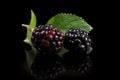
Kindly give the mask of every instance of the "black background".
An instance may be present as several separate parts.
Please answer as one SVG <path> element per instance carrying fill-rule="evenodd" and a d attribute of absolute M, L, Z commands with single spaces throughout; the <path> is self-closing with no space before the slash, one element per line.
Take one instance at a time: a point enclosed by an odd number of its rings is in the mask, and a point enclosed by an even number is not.
<path fill-rule="evenodd" d="M 27 1 L 18 0 L 20 1 L 16 1 L 13 6 L 14 7 L 13 10 L 14 18 L 15 34 L 14 33 L 15 37 L 14 41 L 15 43 L 15 50 L 12 54 L 14 55 L 10 58 L 12 59 L 11 63 L 12 62 L 14 66 L 12 66 L 12 78 L 18 80 L 30 80 L 29 77 L 24 75 L 25 73 L 22 66 L 25 62 L 25 57 L 24 48 L 25 44 L 24 44 L 23 40 L 26 36 L 26 29 L 22 27 L 21 28 L 21 24 L 29 24 L 30 18 L 30 13 L 31 9 L 33 10 L 37 17 L 37 24 L 45 24 L 48 20 L 51 17 L 57 14 L 58 13 L 72 13 L 82 17 L 83 18 L 94 28 L 91 32 L 90 35 L 94 43 L 93 46 L 94 49 L 92 53 L 92 57 L 94 66 L 94 68 L 92 76 L 87 80 L 96 80 L 97 72 L 98 74 L 97 67 L 96 61 L 97 63 L 96 55 L 100 53 L 97 52 L 97 42 L 96 44 L 97 38 L 98 28 L 102 25 L 98 23 L 100 20 L 101 19 L 100 16 L 101 15 L 105 13 L 101 11 L 101 6 L 98 5 L 103 5 L 98 2 L 88 1 L 76 1 L 78 0 L 70 1 L 61 1 L 63 0 L 57 1 L 48 1 L 44 0 L 34 1 L 25 0 Z M 100 12 L 102 13 L 100 14 L 98 13 Z M 65 80 L 67 80 L 66 78 Z"/>

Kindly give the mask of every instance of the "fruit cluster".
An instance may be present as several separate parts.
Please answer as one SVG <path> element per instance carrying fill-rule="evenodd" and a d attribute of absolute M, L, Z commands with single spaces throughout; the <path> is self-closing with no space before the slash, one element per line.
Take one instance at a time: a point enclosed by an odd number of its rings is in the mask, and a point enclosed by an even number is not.
<path fill-rule="evenodd" d="M 62 72 L 78 72 L 83 73 L 91 66 L 91 62 L 88 55 L 86 54 L 88 50 L 90 50 L 92 42 L 89 36 L 88 37 L 88 33 L 80 29 L 75 29 L 73 28 L 68 30 L 65 34 L 65 36 L 63 32 L 62 32 L 56 27 L 55 26 L 46 24 L 47 25 L 39 25 L 33 32 L 31 40 L 33 44 L 34 48 L 35 47 L 39 54 L 36 56 L 31 68 L 32 69 L 32 73 L 36 80 L 56 80 L 56 77 Z M 65 53 L 62 58 L 57 54 L 53 54 L 55 53 L 59 53 L 62 49 L 63 46 L 65 48 L 69 51 Z"/>

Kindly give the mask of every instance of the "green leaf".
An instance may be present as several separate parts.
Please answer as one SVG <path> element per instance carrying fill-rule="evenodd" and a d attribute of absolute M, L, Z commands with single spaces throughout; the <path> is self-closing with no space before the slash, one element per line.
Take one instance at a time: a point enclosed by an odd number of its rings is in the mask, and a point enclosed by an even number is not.
<path fill-rule="evenodd" d="M 48 20 L 47 24 L 51 24 L 58 27 L 59 29 L 65 33 L 65 32 L 71 28 L 78 28 L 83 30 L 89 33 L 93 28 L 83 19 L 80 17 L 73 14 L 59 13 L 61 14 L 58 14 L 54 16 Z"/>
<path fill-rule="evenodd" d="M 31 29 L 32 27 L 32 32 L 36 27 L 36 25 L 37 21 L 35 13 L 31 10 L 31 20 L 29 25 Z"/>
<path fill-rule="evenodd" d="M 62 49 L 58 54 L 61 58 L 64 54 L 65 53 L 69 51 L 63 47 L 62 48 Z"/>
<path fill-rule="evenodd" d="M 52 17 L 47 23 L 53 23 L 55 18 L 56 17 Z"/>
<path fill-rule="evenodd" d="M 27 28 L 27 35 L 25 36 L 27 36 L 25 40 L 24 41 L 29 44 L 31 44 L 31 38 L 33 30 L 36 28 L 36 24 L 37 20 L 35 15 L 33 11 L 31 9 L 31 19 L 28 27 Z"/>
<path fill-rule="evenodd" d="M 31 9 L 31 19 L 29 25 L 27 27 L 27 32 L 26 39 L 23 41 L 27 43 L 31 46 L 32 49 L 29 51 L 25 50 L 26 54 L 27 63 L 29 70 L 30 68 L 32 63 L 37 53 L 37 50 L 34 48 L 32 43 L 31 40 L 33 30 L 36 28 L 36 24 L 37 20 L 35 15 L 33 11 Z"/>

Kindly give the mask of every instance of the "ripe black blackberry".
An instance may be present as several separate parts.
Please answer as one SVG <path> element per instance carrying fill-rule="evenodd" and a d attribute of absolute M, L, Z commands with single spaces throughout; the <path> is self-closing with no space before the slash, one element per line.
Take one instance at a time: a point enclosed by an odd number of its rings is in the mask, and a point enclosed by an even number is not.
<path fill-rule="evenodd" d="M 61 60 L 60 56 L 59 56 L 56 54 L 53 55 L 49 54 L 45 54 L 47 52 L 40 52 L 44 54 L 38 54 L 37 55 L 32 65 L 31 69 L 32 71 L 32 75 L 35 79 L 36 80 L 56 80 L 57 76 L 59 75 L 62 70 L 61 64 Z"/>
<path fill-rule="evenodd" d="M 64 36 L 64 34 L 58 30 L 58 28 L 52 25 L 45 24 L 47 25 L 40 25 L 33 31 L 32 38 L 31 40 L 35 48 L 39 51 L 41 50 L 51 52 L 59 52 L 62 48 Z"/>
<path fill-rule="evenodd" d="M 88 71 L 88 68 L 86 64 L 86 63 L 90 61 L 90 59 L 88 60 L 87 58 L 90 56 L 86 53 L 90 53 L 91 49 L 92 51 L 92 45 L 91 47 L 92 42 L 89 36 L 88 37 L 88 33 L 82 30 L 78 29 L 72 29 L 74 28 L 70 29 L 66 32 L 64 42 L 64 47 L 69 50 L 68 52 L 63 55 L 63 66 L 64 66 L 66 71 L 69 72 L 77 72 L 84 73 L 87 69 Z"/>
<path fill-rule="evenodd" d="M 88 52 L 90 52 L 91 48 L 92 48 L 91 45 L 92 42 L 89 36 L 88 37 L 88 33 L 82 30 L 78 29 L 70 29 L 66 32 L 65 36 L 64 45 L 65 48 L 71 51 L 80 51 L 81 53 L 85 51 Z"/>

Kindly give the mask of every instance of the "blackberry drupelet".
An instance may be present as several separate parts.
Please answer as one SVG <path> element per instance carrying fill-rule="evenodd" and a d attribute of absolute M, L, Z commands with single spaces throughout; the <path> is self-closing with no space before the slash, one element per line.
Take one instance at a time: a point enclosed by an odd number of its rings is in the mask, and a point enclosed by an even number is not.
<path fill-rule="evenodd" d="M 64 35 L 61 31 L 58 30 L 58 28 L 52 25 L 45 24 L 47 25 L 39 25 L 34 31 L 32 35 L 32 39 L 31 40 L 35 48 L 39 51 L 41 50 L 49 52 L 57 52 L 61 51 L 63 43 Z"/>

